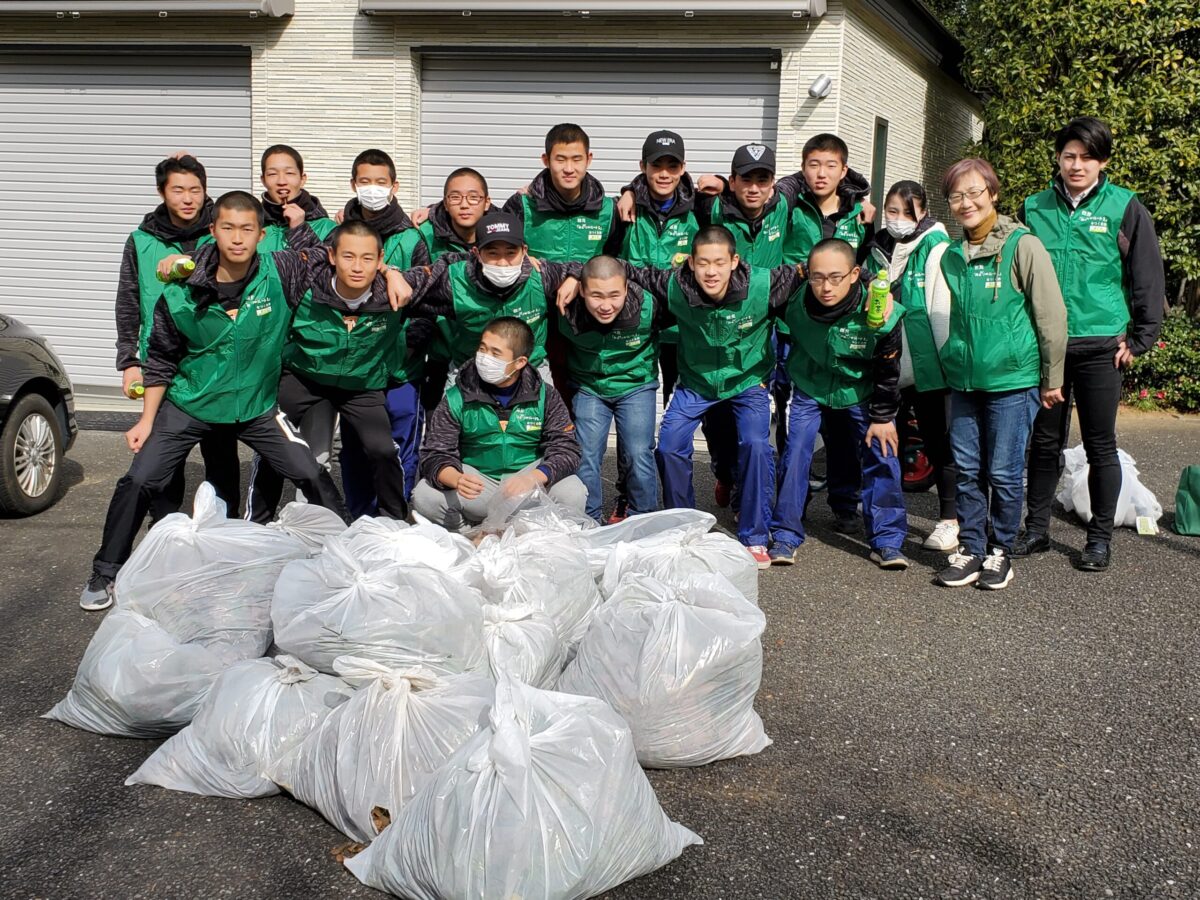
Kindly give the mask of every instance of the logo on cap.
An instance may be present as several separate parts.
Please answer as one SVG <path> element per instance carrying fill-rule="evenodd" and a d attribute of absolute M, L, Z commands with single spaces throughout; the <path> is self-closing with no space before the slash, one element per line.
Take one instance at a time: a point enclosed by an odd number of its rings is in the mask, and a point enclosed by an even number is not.
<path fill-rule="evenodd" d="M 746 145 L 746 150 L 748 154 L 753 160 L 757 161 L 761 160 L 768 148 L 763 145 L 752 145 Z"/>
<path fill-rule="evenodd" d="M 496 222 L 494 223 L 489 223 L 485 229 L 487 234 L 506 233 L 504 234 L 510 233 L 510 225 L 506 222 Z"/>
<path fill-rule="evenodd" d="M 656 142 L 657 143 L 664 146 L 670 146 L 675 144 L 676 142 L 674 138 L 667 136 L 659 137 Z"/>

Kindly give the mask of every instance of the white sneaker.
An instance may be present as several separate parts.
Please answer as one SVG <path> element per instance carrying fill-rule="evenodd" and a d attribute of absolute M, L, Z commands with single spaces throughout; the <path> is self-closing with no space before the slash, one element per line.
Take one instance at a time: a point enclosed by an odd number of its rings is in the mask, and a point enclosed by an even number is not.
<path fill-rule="evenodd" d="M 956 520 L 940 520 L 930 535 L 926 538 L 922 545 L 924 549 L 938 551 L 954 551 L 958 546 L 959 527 Z"/>

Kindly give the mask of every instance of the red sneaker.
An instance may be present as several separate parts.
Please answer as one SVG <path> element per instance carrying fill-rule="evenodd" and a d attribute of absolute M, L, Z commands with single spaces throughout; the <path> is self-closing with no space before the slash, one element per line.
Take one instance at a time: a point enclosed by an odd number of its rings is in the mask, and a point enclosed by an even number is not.
<path fill-rule="evenodd" d="M 763 569 L 771 567 L 771 559 L 768 552 L 767 547 L 761 545 L 747 546 L 748 552 L 753 556 L 759 568 Z"/>
<path fill-rule="evenodd" d="M 730 506 L 732 493 L 732 485 L 717 479 L 715 483 L 714 491 L 715 501 L 718 507 L 723 508 L 727 508 Z"/>
<path fill-rule="evenodd" d="M 616 502 L 614 509 L 607 521 L 609 525 L 617 524 L 625 520 L 628 516 L 628 505 L 625 497 L 619 497 Z"/>

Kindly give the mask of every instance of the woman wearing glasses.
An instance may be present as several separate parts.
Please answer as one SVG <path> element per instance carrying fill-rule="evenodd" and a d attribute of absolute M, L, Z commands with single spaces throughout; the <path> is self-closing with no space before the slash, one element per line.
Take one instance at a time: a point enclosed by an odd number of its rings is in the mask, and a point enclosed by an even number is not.
<path fill-rule="evenodd" d="M 928 213 L 927 194 L 918 182 L 905 180 L 895 183 L 887 193 L 884 206 L 884 229 L 873 236 L 870 252 L 871 259 L 885 258 L 895 300 L 905 311 L 902 323 L 903 352 L 900 364 L 902 406 L 911 405 L 919 423 L 925 450 L 932 468 L 940 507 L 939 522 L 922 544 L 927 550 L 950 551 L 958 547 L 958 523 L 955 503 L 956 473 L 951 456 L 948 429 L 949 392 L 938 353 L 948 334 L 950 294 L 940 270 L 941 257 L 951 241 L 944 225 Z M 898 419 L 901 449 L 906 445 L 907 415 Z"/>
<path fill-rule="evenodd" d="M 1007 587 L 1013 576 L 1009 557 L 1020 525 L 1026 448 L 1036 411 L 1061 403 L 1067 330 L 1065 306 L 1051 259 L 1041 242 L 1019 223 L 996 212 L 1000 184 L 992 167 L 985 160 L 970 158 L 953 164 L 943 178 L 943 192 L 964 235 L 943 254 L 940 268 L 951 293 L 949 333 L 940 355 L 950 395 L 950 442 L 958 473 L 956 502 L 960 528 L 959 547 L 936 578 L 945 587 L 973 584 L 994 591 Z"/>

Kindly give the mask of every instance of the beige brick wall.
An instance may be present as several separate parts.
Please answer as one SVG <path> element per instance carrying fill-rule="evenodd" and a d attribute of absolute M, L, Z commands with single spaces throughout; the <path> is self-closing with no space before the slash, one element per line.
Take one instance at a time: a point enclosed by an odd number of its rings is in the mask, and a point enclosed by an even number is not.
<path fill-rule="evenodd" d="M 838 134 L 850 145 L 852 167 L 873 179 L 872 160 L 876 116 L 889 121 L 889 133 L 884 187 L 904 178 L 919 181 L 928 191 L 934 213 L 944 220 L 948 212 L 940 196 L 940 175 L 949 164 L 959 158 L 965 145 L 981 136 L 982 123 L 978 100 L 904 41 L 896 31 L 853 0 L 846 13 L 841 74 L 843 88 Z"/>
<path fill-rule="evenodd" d="M 866 67 L 851 64 L 849 57 L 882 59 L 911 71 L 911 79 L 886 79 L 903 85 L 905 122 L 893 121 L 894 162 L 889 158 L 889 178 L 931 171 L 946 162 L 968 118 L 966 94 L 946 77 L 887 48 L 899 39 L 883 36 L 857 14 L 850 16 L 851 27 L 843 36 L 843 0 L 830 0 L 828 14 L 819 20 L 759 19 L 752 23 L 709 17 L 556 18 L 541 22 L 529 17 L 360 16 L 355 0 L 296 0 L 296 15 L 280 20 L 217 16 L 205 17 L 91 16 L 60 21 L 50 16 L 1 18 L 4 42 L 68 43 L 233 44 L 251 47 L 253 106 L 252 136 L 256 153 L 273 142 L 291 142 L 304 154 L 312 188 L 331 208 L 348 193 L 348 166 L 357 150 L 374 145 L 389 150 L 397 160 L 404 204 L 413 204 L 418 180 L 420 92 L 420 64 L 411 48 L 422 45 L 596 46 L 695 47 L 699 52 L 714 46 L 767 47 L 781 50 L 778 157 L 781 172 L 798 169 L 803 141 L 816 132 L 838 129 L 850 143 L 857 164 L 869 169 L 873 113 L 865 125 L 847 107 L 896 109 L 898 98 L 873 94 Z M 831 96 L 818 102 L 807 97 L 807 86 L 822 72 L 835 79 Z M 938 103 L 926 104 L 924 78 L 932 78 Z"/>

